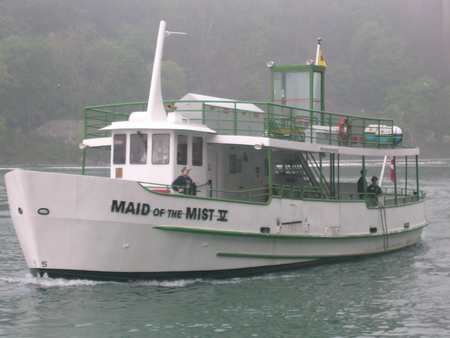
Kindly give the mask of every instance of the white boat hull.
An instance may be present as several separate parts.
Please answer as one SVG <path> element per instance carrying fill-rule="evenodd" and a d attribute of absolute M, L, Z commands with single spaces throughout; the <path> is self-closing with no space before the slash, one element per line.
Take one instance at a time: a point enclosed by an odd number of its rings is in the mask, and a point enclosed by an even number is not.
<path fill-rule="evenodd" d="M 138 182 L 98 177 L 14 170 L 5 176 L 12 219 L 28 266 L 33 274 L 54 277 L 108 279 L 140 279 L 194 277 L 222 277 L 277 270 L 324 260 L 381 253 L 402 248 L 417 243 L 426 224 L 424 202 L 385 209 L 386 221 L 384 226 L 380 209 L 368 209 L 365 203 L 360 201 L 340 202 L 309 201 L 275 198 L 266 205 L 148 192 Z"/>

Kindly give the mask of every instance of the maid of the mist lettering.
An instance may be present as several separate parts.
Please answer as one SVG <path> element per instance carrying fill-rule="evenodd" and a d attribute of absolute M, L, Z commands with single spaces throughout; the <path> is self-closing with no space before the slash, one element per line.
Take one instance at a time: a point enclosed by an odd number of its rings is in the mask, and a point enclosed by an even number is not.
<path fill-rule="evenodd" d="M 146 216 L 150 214 L 156 217 L 163 217 L 165 214 L 169 218 L 181 219 L 183 214 L 183 210 L 164 209 L 154 208 L 152 214 L 151 211 L 150 205 L 146 203 L 140 203 L 112 200 L 111 212 Z M 185 219 L 190 220 L 212 221 L 214 216 L 217 215 L 217 221 L 224 222 L 228 222 L 227 215 L 229 210 L 219 210 L 207 208 L 196 208 L 186 207 Z"/>
<path fill-rule="evenodd" d="M 145 216 L 149 214 L 150 212 L 150 205 L 145 203 L 138 203 L 121 201 L 113 200 L 112 203 L 111 208 L 111 212 L 115 212 L 129 214 L 129 213 L 137 215 L 141 215 Z"/>

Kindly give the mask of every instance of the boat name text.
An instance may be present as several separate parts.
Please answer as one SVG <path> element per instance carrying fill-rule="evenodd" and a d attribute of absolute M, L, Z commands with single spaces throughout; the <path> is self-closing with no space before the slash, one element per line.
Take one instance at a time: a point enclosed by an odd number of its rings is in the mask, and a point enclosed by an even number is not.
<path fill-rule="evenodd" d="M 215 214 L 217 215 L 217 221 L 224 222 L 228 222 L 227 218 L 228 210 L 220 210 L 205 208 L 195 208 L 187 207 L 185 212 L 182 210 L 155 208 L 151 209 L 150 205 L 146 203 L 138 203 L 114 200 L 112 200 L 111 211 L 112 212 L 130 214 L 146 216 L 151 214 L 156 217 L 162 217 L 165 215 L 169 218 L 176 218 L 181 219 L 185 214 L 185 219 L 196 220 L 212 221 Z"/>

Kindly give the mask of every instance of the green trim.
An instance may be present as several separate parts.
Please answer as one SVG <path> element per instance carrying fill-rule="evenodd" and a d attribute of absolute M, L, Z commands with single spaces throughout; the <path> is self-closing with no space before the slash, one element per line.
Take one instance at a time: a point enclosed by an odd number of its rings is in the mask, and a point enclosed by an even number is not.
<path fill-rule="evenodd" d="M 219 257 L 243 258 L 267 259 L 286 259 L 290 260 L 295 259 L 314 259 L 348 257 L 366 255 L 372 255 L 381 253 L 385 252 L 384 249 L 379 251 L 373 252 L 361 253 L 343 254 L 321 255 L 287 255 L 265 254 L 260 254 L 238 253 L 234 253 L 218 252 L 216 255 Z"/>
<path fill-rule="evenodd" d="M 216 255 L 219 257 L 245 258 L 268 259 L 316 259 L 321 258 L 338 257 L 342 257 L 346 255 L 322 255 L 324 256 L 318 255 L 282 255 L 260 254 L 256 254 L 238 253 L 234 253 L 218 252 Z"/>
<path fill-rule="evenodd" d="M 276 65 L 270 68 L 271 72 L 288 71 L 306 71 L 311 73 L 314 72 L 321 72 L 321 73 L 325 72 L 326 68 L 327 67 L 315 65 L 298 65 L 280 66 L 276 66 Z"/>
<path fill-rule="evenodd" d="M 276 239 L 323 239 L 327 240 L 332 239 L 354 239 L 369 238 L 386 235 L 382 233 L 370 234 L 344 235 L 337 235 L 333 236 L 319 235 L 291 234 L 275 234 L 269 233 L 249 232 L 226 230 L 220 230 L 199 228 L 172 226 L 153 226 L 154 229 L 168 231 L 182 232 L 195 233 L 207 235 L 232 236 L 245 237 L 252 237 Z M 425 221 L 425 222 L 417 226 L 389 232 L 388 235 L 397 234 L 417 230 L 425 227 L 429 225 L 429 221 Z"/>

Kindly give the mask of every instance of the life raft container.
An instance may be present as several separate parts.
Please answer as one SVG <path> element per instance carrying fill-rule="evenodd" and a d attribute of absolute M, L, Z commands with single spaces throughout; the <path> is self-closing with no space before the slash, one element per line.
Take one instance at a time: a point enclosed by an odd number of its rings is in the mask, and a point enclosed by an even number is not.
<path fill-rule="evenodd" d="M 378 125 L 368 125 L 364 131 L 364 138 L 366 142 L 370 143 L 391 144 L 398 145 L 402 143 L 403 133 L 402 129 L 396 126 Z"/>

